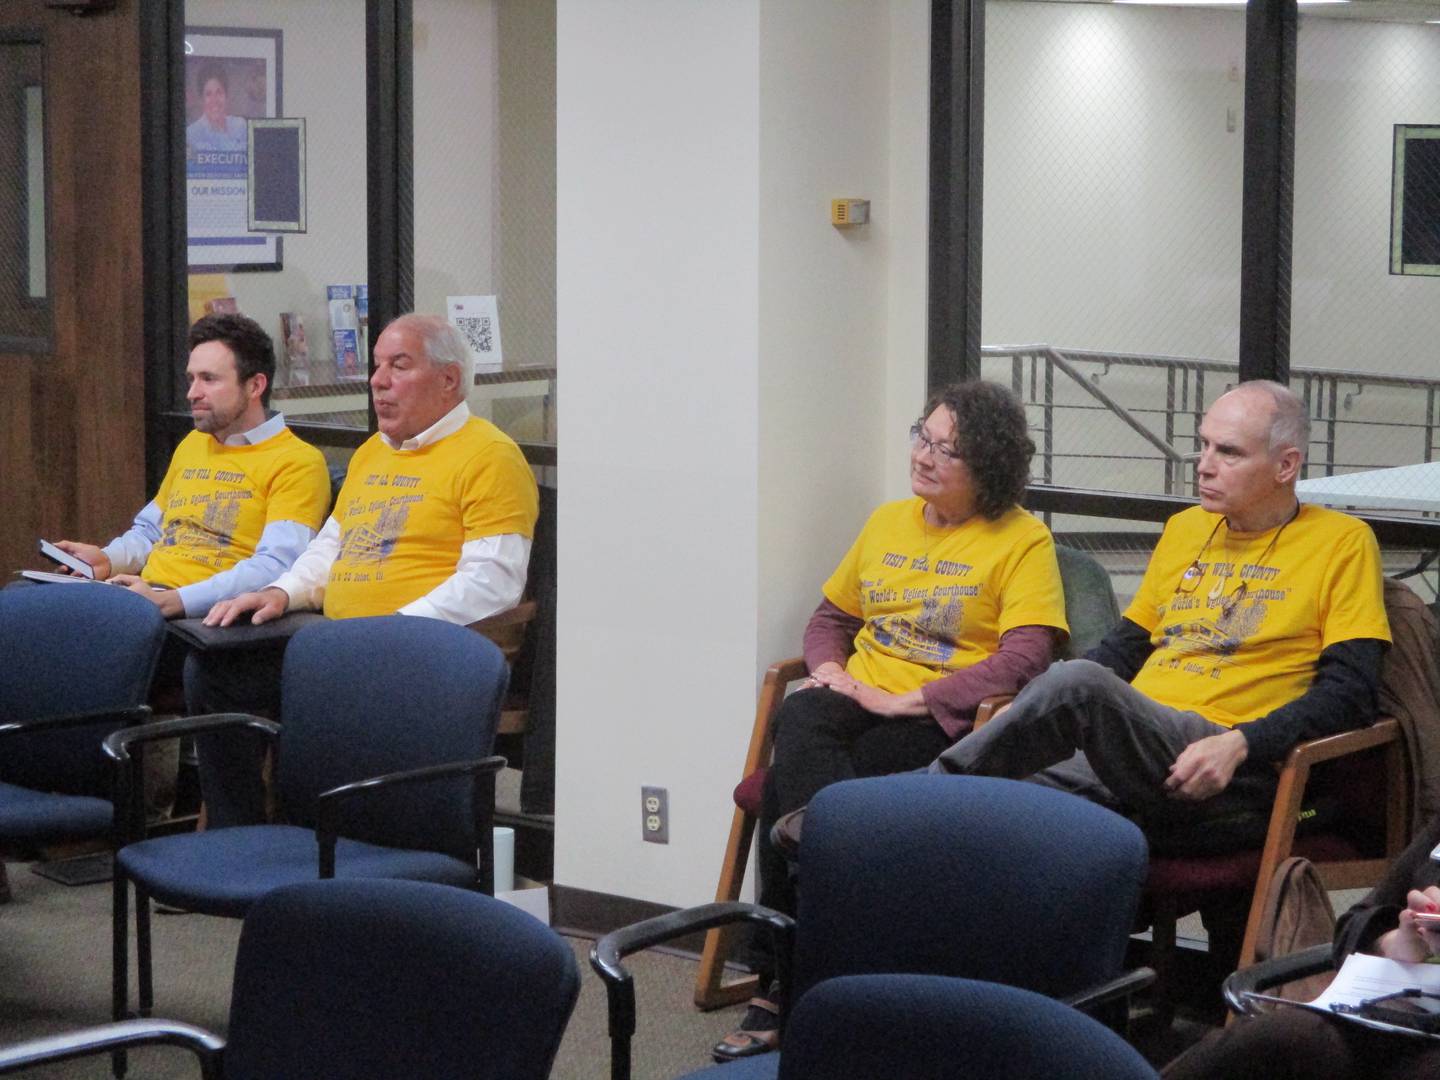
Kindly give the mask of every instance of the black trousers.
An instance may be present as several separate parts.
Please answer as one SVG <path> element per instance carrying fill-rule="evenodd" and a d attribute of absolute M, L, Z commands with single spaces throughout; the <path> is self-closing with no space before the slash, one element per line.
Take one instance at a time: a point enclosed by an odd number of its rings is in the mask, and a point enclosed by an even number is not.
<path fill-rule="evenodd" d="M 1211 1034 L 1164 1069 L 1164 1080 L 1251 1080 L 1262 1075 L 1269 1080 L 1417 1080 L 1440 1075 L 1440 1042 L 1376 1031 L 1309 1011 L 1280 1007 L 1271 1013 L 1249 1020 L 1242 1020 Z"/>
<path fill-rule="evenodd" d="M 231 712 L 248 713 L 278 720 L 280 713 L 280 681 L 285 641 L 247 649 L 192 651 L 185 661 L 184 677 L 187 709 L 191 715 Z M 237 730 L 196 736 L 196 744 L 202 797 L 206 805 L 207 827 L 216 828 L 264 822 L 266 814 L 263 766 L 267 742 L 260 732 Z"/>
<path fill-rule="evenodd" d="M 780 816 L 807 805 L 821 789 L 840 780 L 897 773 L 925 767 L 952 742 L 930 717 L 885 718 L 870 712 L 843 694 L 823 687 L 798 691 L 787 698 L 777 714 L 773 759 L 763 792 L 759 830 L 756 841 L 759 884 L 757 900 L 763 905 L 794 916 L 796 909 L 796 891 L 787 860 L 768 843 L 771 829 Z M 767 935 L 757 932 L 744 959 L 768 981 L 774 970 Z"/>

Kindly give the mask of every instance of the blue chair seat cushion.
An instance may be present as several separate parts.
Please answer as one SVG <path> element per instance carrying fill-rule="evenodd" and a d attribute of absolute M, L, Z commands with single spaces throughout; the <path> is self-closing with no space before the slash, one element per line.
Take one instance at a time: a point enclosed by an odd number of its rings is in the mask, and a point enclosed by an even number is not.
<path fill-rule="evenodd" d="M 722 1064 L 718 1064 L 686 1074 L 678 1080 L 775 1080 L 778 1075 L 781 1055 L 776 1052 L 769 1053 Z"/>
<path fill-rule="evenodd" d="M 0 782 L 0 832 L 7 840 L 25 842 L 48 842 L 105 835 L 112 828 L 113 808 L 109 801 L 95 797 L 49 793 Z"/>
<path fill-rule="evenodd" d="M 258 898 L 282 886 L 318 879 L 318 844 L 313 829 L 283 825 L 255 825 L 157 837 L 125 846 L 116 856 L 120 869 L 154 899 L 167 905 L 206 914 L 242 918 Z M 448 855 L 420 850 L 397 849 L 341 838 L 336 847 L 336 877 L 422 880 L 473 889 L 476 876 L 474 866 Z"/>

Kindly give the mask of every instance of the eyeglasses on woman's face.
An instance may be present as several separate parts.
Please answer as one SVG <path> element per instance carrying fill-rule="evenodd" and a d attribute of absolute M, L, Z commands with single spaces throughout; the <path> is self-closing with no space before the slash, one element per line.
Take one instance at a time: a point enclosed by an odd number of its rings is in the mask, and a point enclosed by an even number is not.
<path fill-rule="evenodd" d="M 937 463 L 946 464 L 957 463 L 962 460 L 960 453 L 954 448 L 932 439 L 925 432 L 923 422 L 918 421 L 911 426 L 909 433 L 912 450 L 916 452 L 929 452 Z"/>

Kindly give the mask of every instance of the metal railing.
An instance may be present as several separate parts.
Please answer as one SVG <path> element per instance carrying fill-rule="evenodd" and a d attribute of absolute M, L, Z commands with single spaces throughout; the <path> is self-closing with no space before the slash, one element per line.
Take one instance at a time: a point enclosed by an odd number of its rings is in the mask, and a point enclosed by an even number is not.
<path fill-rule="evenodd" d="M 1194 494 L 1188 467 L 1199 448 L 1197 430 L 1208 404 L 1239 381 L 1239 364 L 1198 358 L 1130 354 L 1034 345 L 990 345 L 981 348 L 982 367 L 1008 361 L 1011 387 L 1026 405 L 1038 410 L 1039 481 L 1056 484 L 1056 462 L 1086 460 L 1138 463 L 1145 476 L 1151 462 L 1160 467 L 1160 491 L 1170 495 Z M 1325 368 L 1294 368 L 1290 384 L 1306 403 L 1313 426 L 1306 477 L 1376 465 L 1342 460 L 1339 454 L 1341 433 L 1371 434 L 1363 429 L 1385 429 L 1390 437 L 1402 440 L 1404 463 L 1434 460 L 1440 451 L 1440 380 Z M 1083 421 L 1088 413 L 1104 413 L 1142 440 L 1142 452 L 1107 452 L 1057 446 L 1057 416 L 1073 412 Z M 1371 386 L 1416 391 L 1405 399 L 1412 416 L 1370 420 L 1345 415 Z M 1144 400 L 1126 403 L 1103 383 L 1114 372 L 1164 372 L 1163 399 L 1158 380 L 1130 389 Z M 1138 486 L 1152 492 L 1155 488 L 1142 480 Z M 1061 398 L 1057 387 L 1073 391 Z M 1417 445 L 1408 449 L 1412 434 Z"/>

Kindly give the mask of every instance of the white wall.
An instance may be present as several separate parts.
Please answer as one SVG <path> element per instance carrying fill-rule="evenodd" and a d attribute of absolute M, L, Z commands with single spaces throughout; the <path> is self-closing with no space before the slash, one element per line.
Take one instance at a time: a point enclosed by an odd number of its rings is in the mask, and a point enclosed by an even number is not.
<path fill-rule="evenodd" d="M 820 586 L 847 549 L 865 516 L 884 497 L 885 411 L 889 249 L 893 242 L 893 204 L 889 197 L 890 26 L 887 6 L 864 0 L 781 0 L 760 5 L 760 135 L 759 590 L 756 598 L 761 662 L 797 655 L 805 621 L 820 599 Z M 830 197 L 870 198 L 872 224 L 843 231 L 829 224 Z"/>
<path fill-rule="evenodd" d="M 725 822 L 720 812 L 729 769 L 717 766 L 714 753 L 740 737 L 738 721 L 753 704 L 757 428 L 759 155 L 758 2 L 679 4 L 658 0 L 560 0 L 557 6 L 557 347 L 570 403 L 559 464 L 565 487 L 559 510 L 558 745 L 555 875 L 560 884 L 676 904 L 696 900 L 701 849 L 720 850 Z M 672 843 L 667 847 L 640 843 L 639 787 L 644 783 L 669 787 Z"/>
<path fill-rule="evenodd" d="M 556 880 L 564 885 L 680 905 L 710 898 L 751 720 L 759 671 L 769 660 L 798 651 L 800 630 L 822 580 L 887 486 L 890 446 L 888 385 L 920 385 L 923 369 L 923 303 L 894 301 L 890 288 L 914 275 L 914 254 L 897 270 L 891 247 L 923 236 L 923 147 L 924 79 L 891 71 L 896 50 L 924 67 L 928 5 L 720 0 L 686 4 L 561 0 L 558 9 L 558 350 L 566 375 L 566 434 L 562 447 Z M 670 788 L 671 843 L 663 847 L 640 842 L 638 802 L 642 783 Z M 871 198 L 875 222 L 862 234 L 839 235 L 828 223 L 828 199 L 844 194 Z M 893 146 L 898 112 L 902 137 L 921 134 L 921 148 Z M 921 317 L 903 333 L 892 328 L 893 312 Z M 891 357 L 892 345 L 921 348 Z M 896 86 L 919 96 L 896 101 Z"/>

